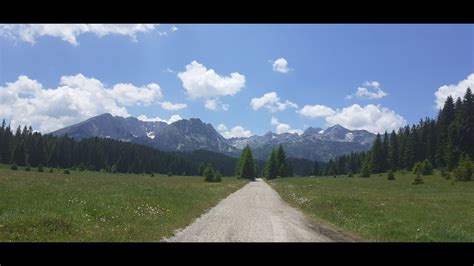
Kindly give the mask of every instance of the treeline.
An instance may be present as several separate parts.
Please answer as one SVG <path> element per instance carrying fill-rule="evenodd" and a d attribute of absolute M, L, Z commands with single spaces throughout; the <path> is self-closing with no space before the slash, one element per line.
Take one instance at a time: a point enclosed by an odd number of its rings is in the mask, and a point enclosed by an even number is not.
<path fill-rule="evenodd" d="M 450 95 L 446 100 L 436 119 L 424 118 L 418 124 L 401 128 L 397 132 L 393 131 L 389 134 L 377 135 L 370 151 L 340 156 L 328 162 L 325 172 L 326 175 L 335 175 L 361 172 L 365 165 L 371 173 L 379 173 L 391 170 L 395 171 L 400 169 L 411 170 L 416 163 L 427 161 L 435 168 L 445 171 L 453 171 L 459 164 L 474 158 L 474 104 L 471 89 L 467 88 L 464 98 L 457 98 L 456 103 Z"/>
<path fill-rule="evenodd" d="M 36 167 L 40 165 L 59 168 L 72 168 L 81 167 L 91 170 L 100 170 L 125 173 L 160 173 L 164 174 L 171 173 L 177 175 L 198 175 L 198 165 L 192 161 L 144 146 L 110 139 L 92 138 L 77 141 L 66 136 L 62 137 L 41 134 L 33 131 L 31 127 L 18 127 L 14 135 L 11 129 L 3 122 L 0 131 L 0 162 L 7 164 Z"/>

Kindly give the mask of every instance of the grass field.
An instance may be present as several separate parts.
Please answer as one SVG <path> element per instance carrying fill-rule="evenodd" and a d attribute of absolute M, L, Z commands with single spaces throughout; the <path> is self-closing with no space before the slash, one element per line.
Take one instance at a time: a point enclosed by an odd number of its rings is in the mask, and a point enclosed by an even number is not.
<path fill-rule="evenodd" d="M 414 178 L 412 174 L 395 173 L 396 180 L 390 182 L 385 175 L 373 175 L 369 178 L 339 176 L 335 178 L 331 177 L 313 177 L 276 179 L 269 182 L 279 193 L 282 197 L 292 205 L 301 209 L 312 218 L 335 226 L 363 241 L 398 241 L 407 242 L 418 241 L 422 242 L 439 241 L 474 241 L 474 182 L 463 182 L 447 180 L 438 175 L 424 176 L 424 184 L 412 185 Z"/>
<path fill-rule="evenodd" d="M 186 226 L 209 208 L 215 205 L 221 200 L 244 185 L 247 181 L 224 177 L 222 183 L 205 183 L 202 177 L 161 176 L 118 174 L 84 171 L 85 172 L 71 171 L 70 175 L 63 174 L 63 170 L 48 174 L 49 167 L 41 174 L 33 167 L 31 172 L 25 172 L 22 166 L 16 171 L 10 170 L 8 165 L 0 165 L 0 241 L 74 241 L 158 241 L 173 234 L 174 230 Z"/>

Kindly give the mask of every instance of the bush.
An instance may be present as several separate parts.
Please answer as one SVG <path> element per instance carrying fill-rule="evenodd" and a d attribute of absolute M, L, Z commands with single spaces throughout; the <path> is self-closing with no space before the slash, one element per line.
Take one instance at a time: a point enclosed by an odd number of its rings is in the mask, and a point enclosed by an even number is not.
<path fill-rule="evenodd" d="M 150 176 L 153 177 L 154 177 L 154 173 L 152 172 Z"/>
<path fill-rule="evenodd" d="M 211 165 L 212 164 L 208 164 L 208 165 L 204 171 L 204 177 L 206 182 L 221 182 L 221 176 L 220 172 L 216 171 L 215 172 Z"/>
<path fill-rule="evenodd" d="M 69 169 L 65 169 L 63 173 L 66 174 L 70 174 L 70 173 Z"/>
<path fill-rule="evenodd" d="M 53 173 L 54 171 L 52 167 L 51 167 L 49 171 L 49 173 Z"/>
<path fill-rule="evenodd" d="M 169 177 L 173 176 L 173 173 L 170 171 L 169 170 L 167 174 Z"/>
<path fill-rule="evenodd" d="M 460 158 L 458 165 L 454 171 L 454 175 L 457 180 L 462 181 L 470 181 L 472 178 L 474 168 L 473 164 L 468 155 L 462 155 Z"/>
<path fill-rule="evenodd" d="M 78 168 L 78 171 L 84 171 L 85 169 L 84 165 L 81 163 Z"/>
<path fill-rule="evenodd" d="M 452 178 L 452 176 L 450 172 L 446 172 L 444 177 L 445 177 L 446 180 L 448 180 Z"/>
<path fill-rule="evenodd" d="M 414 185 L 422 184 L 424 183 L 422 178 L 421 178 L 420 174 L 417 174 L 415 178 L 413 183 L 411 184 Z"/>
<path fill-rule="evenodd" d="M 413 174 L 418 175 L 418 174 L 422 174 L 422 172 L 423 164 L 420 162 L 416 162 L 415 165 L 414 165 L 412 170 Z"/>
<path fill-rule="evenodd" d="M 42 164 L 40 163 L 37 168 L 38 172 L 43 172 L 44 170 Z"/>
<path fill-rule="evenodd" d="M 387 178 L 389 180 L 395 180 L 395 178 L 394 174 L 392 170 L 391 169 L 388 173 Z"/>
<path fill-rule="evenodd" d="M 16 164 L 17 163 L 13 163 L 10 168 L 12 170 L 18 170 L 18 168 Z"/>
<path fill-rule="evenodd" d="M 214 176 L 214 182 L 221 182 L 222 180 L 222 176 L 220 172 L 219 171 L 215 171 Z"/>
<path fill-rule="evenodd" d="M 440 174 L 441 176 L 446 178 L 448 173 L 444 167 L 441 167 L 440 172 Z"/>
<path fill-rule="evenodd" d="M 360 177 L 369 177 L 371 176 L 371 172 L 370 167 L 368 160 L 365 162 L 364 162 L 361 172 Z"/>
<path fill-rule="evenodd" d="M 433 167 L 430 161 L 426 159 L 425 159 L 422 164 L 421 169 L 422 175 L 432 175 L 433 173 Z"/>
<path fill-rule="evenodd" d="M 348 172 L 348 177 L 353 177 L 353 172 L 351 171 Z"/>
<path fill-rule="evenodd" d="M 25 168 L 25 171 L 31 171 L 31 169 L 29 165 L 28 164 Z"/>

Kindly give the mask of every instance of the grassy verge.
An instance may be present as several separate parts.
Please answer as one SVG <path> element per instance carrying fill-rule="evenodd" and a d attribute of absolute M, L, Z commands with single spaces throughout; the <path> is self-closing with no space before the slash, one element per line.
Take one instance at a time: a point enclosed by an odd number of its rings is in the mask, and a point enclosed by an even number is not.
<path fill-rule="evenodd" d="M 221 200 L 244 185 L 246 181 L 224 176 L 222 183 L 205 183 L 202 177 L 165 176 L 159 175 L 152 177 L 148 175 L 113 174 L 89 171 L 80 172 L 72 170 L 70 176 L 56 169 L 54 173 L 48 173 L 49 168 L 45 168 L 45 172 L 39 174 L 34 167 L 27 173 L 22 166 L 15 172 L 5 165 L 0 165 L 0 241 L 150 241 L 158 241 L 173 234 L 174 230 L 187 225 L 209 208 L 215 205 Z"/>
<path fill-rule="evenodd" d="M 369 178 L 339 176 L 335 178 L 331 177 L 313 177 L 277 179 L 269 182 L 285 200 L 315 219 L 324 221 L 360 238 L 370 241 L 419 241 L 423 242 L 438 241 L 474 241 L 474 182 L 462 182 L 446 180 L 437 174 L 423 177 L 424 184 L 412 185 L 414 178 L 412 174 L 395 173 L 396 180 L 388 181 L 386 175 L 373 175 Z"/>

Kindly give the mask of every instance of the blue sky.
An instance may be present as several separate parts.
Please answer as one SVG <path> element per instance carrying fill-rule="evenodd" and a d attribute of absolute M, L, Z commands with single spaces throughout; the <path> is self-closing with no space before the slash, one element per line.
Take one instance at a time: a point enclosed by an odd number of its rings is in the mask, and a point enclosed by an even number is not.
<path fill-rule="evenodd" d="M 261 135 L 268 131 L 281 132 L 300 132 L 309 126 L 324 128 L 337 123 L 352 129 L 366 129 L 376 132 L 418 122 L 421 117 L 435 117 L 438 103 L 450 94 L 458 97 L 474 80 L 474 25 L 304 25 L 300 24 L 282 25 L 208 25 L 176 24 L 126 28 L 71 28 L 75 25 L 59 25 L 41 28 L 24 25 L 2 25 L 0 29 L 0 115 L 13 124 L 31 124 L 39 130 L 48 131 L 80 121 L 96 113 L 113 110 L 116 114 L 137 116 L 164 120 L 197 117 L 211 124 L 227 137 L 255 134 Z M 163 101 L 181 105 L 181 109 L 167 110 L 162 106 Z M 215 102 L 215 110 L 205 108 L 206 100 L 211 108 Z M 101 86 L 90 82 L 91 78 L 100 81 Z M 116 84 L 129 84 L 134 87 L 121 87 Z M 278 63 L 280 71 L 273 67 L 278 58 Z M 61 85 L 61 77 L 66 77 Z"/>

